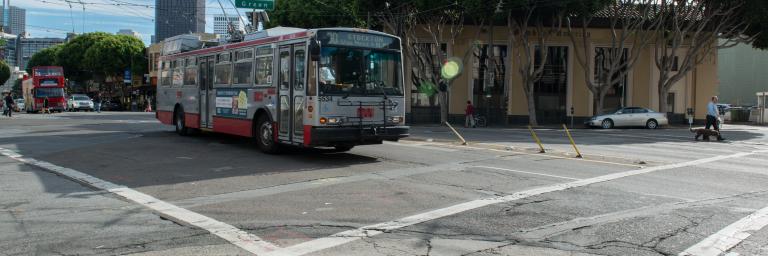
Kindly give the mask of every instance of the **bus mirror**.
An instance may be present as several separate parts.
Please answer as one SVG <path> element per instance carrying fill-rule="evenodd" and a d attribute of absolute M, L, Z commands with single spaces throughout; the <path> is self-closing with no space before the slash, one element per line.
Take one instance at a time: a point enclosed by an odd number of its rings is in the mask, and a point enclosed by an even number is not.
<path fill-rule="evenodd" d="M 309 50 L 311 58 L 311 61 L 319 61 L 320 57 L 320 43 L 316 40 L 318 39 L 313 39 L 310 41 Z"/>

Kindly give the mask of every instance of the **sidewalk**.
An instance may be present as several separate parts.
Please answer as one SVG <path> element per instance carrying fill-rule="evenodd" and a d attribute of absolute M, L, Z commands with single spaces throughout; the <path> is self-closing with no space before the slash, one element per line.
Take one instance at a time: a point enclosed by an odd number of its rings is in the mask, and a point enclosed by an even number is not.
<path fill-rule="evenodd" d="M 616 162 L 627 164 L 649 164 L 665 162 L 672 158 L 679 157 L 672 154 L 663 153 L 658 149 L 663 148 L 689 147 L 695 150 L 706 144 L 708 148 L 755 144 L 768 144 L 768 128 L 764 127 L 728 124 L 722 129 L 728 141 L 718 143 L 702 144 L 707 142 L 695 141 L 687 126 L 651 130 L 639 128 L 631 129 L 575 129 L 570 132 L 581 154 L 587 159 Z M 540 150 L 527 127 L 513 128 L 502 127 L 482 128 L 474 128 L 454 127 L 467 141 L 468 146 L 461 146 L 461 141 L 455 133 L 445 126 L 430 125 L 426 126 L 411 126 L 410 136 L 402 140 L 423 144 L 438 143 L 445 145 L 453 145 L 457 147 L 478 148 L 500 151 L 508 151 L 512 153 L 537 154 Z M 576 151 L 562 127 L 533 129 L 542 142 L 546 155 L 562 157 L 576 157 Z"/>

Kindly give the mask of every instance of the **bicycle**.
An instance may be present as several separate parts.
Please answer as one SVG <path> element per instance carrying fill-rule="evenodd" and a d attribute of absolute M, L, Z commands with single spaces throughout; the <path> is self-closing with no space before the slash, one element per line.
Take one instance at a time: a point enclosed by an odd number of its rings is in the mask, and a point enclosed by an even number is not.
<path fill-rule="evenodd" d="M 486 117 L 479 115 L 475 115 L 474 117 L 474 121 L 475 127 L 487 127 Z"/>

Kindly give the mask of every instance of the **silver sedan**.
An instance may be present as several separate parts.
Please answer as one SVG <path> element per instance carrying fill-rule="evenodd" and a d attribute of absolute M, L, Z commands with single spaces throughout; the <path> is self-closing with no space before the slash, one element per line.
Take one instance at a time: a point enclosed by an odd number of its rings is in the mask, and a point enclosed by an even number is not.
<path fill-rule="evenodd" d="M 668 125 L 669 123 L 666 114 L 657 112 L 646 108 L 636 107 L 628 107 L 617 110 L 613 113 L 594 116 L 584 124 L 591 127 L 596 126 L 605 129 L 621 126 L 643 126 L 649 129 L 655 129 L 661 126 Z"/>

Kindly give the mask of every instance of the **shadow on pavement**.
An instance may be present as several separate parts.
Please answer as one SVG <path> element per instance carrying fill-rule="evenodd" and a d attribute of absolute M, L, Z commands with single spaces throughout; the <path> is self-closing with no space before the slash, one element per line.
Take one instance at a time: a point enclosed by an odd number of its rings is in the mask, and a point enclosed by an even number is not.
<path fill-rule="evenodd" d="M 265 174 L 309 171 L 362 165 L 379 162 L 377 158 L 347 153 L 338 153 L 330 149 L 317 149 L 287 148 L 284 153 L 277 155 L 262 154 L 247 138 L 218 134 L 206 133 L 183 137 L 171 131 L 154 131 L 149 132 L 85 134 L 71 135 L 46 135 L 1 139 L 0 144 L 14 145 L 21 154 L 58 165 L 71 168 L 108 181 L 131 187 L 136 187 L 173 184 L 206 180 Z M 119 130 L 119 126 L 111 125 L 102 125 L 107 130 Z M 91 130 L 95 127 L 87 125 L 87 129 Z"/>

